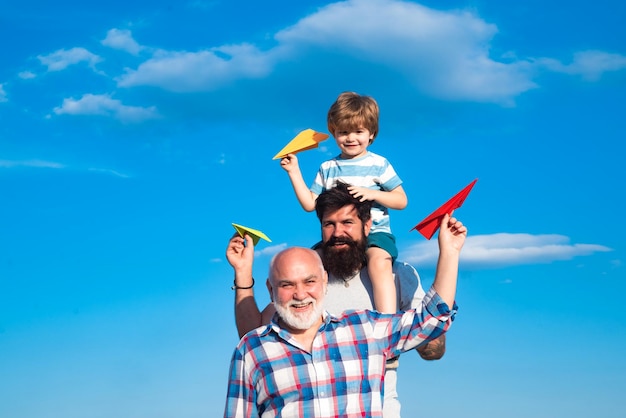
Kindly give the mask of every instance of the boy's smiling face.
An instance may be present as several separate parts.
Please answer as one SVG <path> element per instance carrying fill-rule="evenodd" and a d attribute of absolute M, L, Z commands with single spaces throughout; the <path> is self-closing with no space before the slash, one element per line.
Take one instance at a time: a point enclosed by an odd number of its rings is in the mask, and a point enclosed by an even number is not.
<path fill-rule="evenodd" d="M 354 129 L 337 129 L 334 135 L 337 144 L 341 151 L 341 157 L 345 159 L 351 159 L 364 156 L 367 152 L 367 148 L 371 142 L 374 136 L 369 130 L 361 127 Z"/>

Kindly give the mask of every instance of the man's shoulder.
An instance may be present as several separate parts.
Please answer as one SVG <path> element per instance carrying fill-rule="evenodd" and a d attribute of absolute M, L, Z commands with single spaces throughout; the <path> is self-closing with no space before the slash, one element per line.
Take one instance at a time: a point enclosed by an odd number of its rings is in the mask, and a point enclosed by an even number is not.
<path fill-rule="evenodd" d="M 416 269 L 410 264 L 406 262 L 396 260 L 393 264 L 392 271 L 394 275 L 397 289 L 402 295 L 413 294 L 417 289 L 421 287 L 421 282 L 420 277 Z M 371 280 L 367 271 L 367 267 L 363 267 L 359 273 L 360 282 L 367 283 L 368 287 L 371 287 Z"/>
<path fill-rule="evenodd" d="M 342 312 L 336 315 L 331 314 L 330 318 L 330 322 L 335 323 L 338 327 L 351 326 L 361 323 L 370 321 L 370 320 L 378 318 L 382 314 L 369 307 L 365 308 L 361 307 L 362 308 L 347 308 Z"/>
<path fill-rule="evenodd" d="M 392 269 L 393 273 L 399 280 L 406 281 L 419 281 L 419 275 L 416 270 L 413 266 L 406 262 L 396 260 L 393 264 Z M 363 266 L 360 271 L 356 272 L 353 278 L 362 281 L 366 282 L 370 282 L 367 266 Z M 339 281 L 338 278 L 334 280 Z"/>
<path fill-rule="evenodd" d="M 373 309 L 374 304 L 373 299 L 373 289 L 369 275 L 366 267 L 364 267 L 347 280 L 341 279 L 329 274 L 328 291 L 325 302 L 326 308 L 335 315 L 349 309 Z M 393 267 L 393 271 L 395 279 L 399 302 L 399 306 L 404 310 L 408 309 L 414 304 L 412 300 L 422 298 L 423 294 L 418 273 L 410 264 L 399 261 L 395 261 Z"/>
<path fill-rule="evenodd" d="M 265 337 L 269 335 L 272 329 L 273 321 L 268 324 L 265 324 L 251 330 L 242 336 L 236 348 L 246 347 L 249 349 L 254 348 L 261 345 L 262 341 Z"/>
<path fill-rule="evenodd" d="M 403 278 L 411 280 L 419 280 L 419 275 L 416 270 L 413 266 L 406 262 L 396 260 L 393 264 L 393 272 L 396 276 L 400 276 Z"/>
<path fill-rule="evenodd" d="M 405 310 L 416 307 L 422 299 L 424 295 L 419 275 L 414 267 L 408 263 L 400 261 L 396 261 L 393 266 L 393 270 L 398 294 L 400 300 L 399 307 L 401 310 Z"/>

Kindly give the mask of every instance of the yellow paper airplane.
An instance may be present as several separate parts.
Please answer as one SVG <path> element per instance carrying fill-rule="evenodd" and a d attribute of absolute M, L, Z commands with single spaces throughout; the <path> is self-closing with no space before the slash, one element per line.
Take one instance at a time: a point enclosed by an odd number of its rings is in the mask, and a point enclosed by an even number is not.
<path fill-rule="evenodd" d="M 233 223 L 232 224 L 233 226 L 242 238 L 244 238 L 246 233 L 252 237 L 253 241 L 253 245 L 256 245 L 261 238 L 271 243 L 271 240 L 263 232 L 247 227 Z"/>
<path fill-rule="evenodd" d="M 307 129 L 302 131 L 285 146 L 273 159 L 279 159 L 284 157 L 288 154 L 293 154 L 318 147 L 319 143 L 327 139 L 329 135 L 315 131 L 311 129 Z"/>

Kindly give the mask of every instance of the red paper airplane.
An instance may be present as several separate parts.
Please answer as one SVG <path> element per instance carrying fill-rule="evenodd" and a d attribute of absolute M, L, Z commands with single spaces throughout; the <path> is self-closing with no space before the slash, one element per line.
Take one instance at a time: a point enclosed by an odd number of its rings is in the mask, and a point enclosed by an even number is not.
<path fill-rule="evenodd" d="M 476 179 L 468 185 L 453 197 L 423 220 L 413 228 L 411 230 L 415 229 L 423 235 L 426 239 L 430 240 L 440 226 L 442 219 L 446 213 L 451 215 L 452 211 L 461 207 L 472 188 L 478 179 Z"/>

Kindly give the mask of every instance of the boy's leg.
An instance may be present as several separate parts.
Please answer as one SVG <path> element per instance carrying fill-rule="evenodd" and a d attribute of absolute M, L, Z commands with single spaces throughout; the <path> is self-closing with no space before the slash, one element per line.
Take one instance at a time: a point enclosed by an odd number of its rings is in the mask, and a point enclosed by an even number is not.
<path fill-rule="evenodd" d="M 394 278 L 392 269 L 393 261 L 392 256 L 384 249 L 377 247 L 369 247 L 366 252 L 368 260 L 368 272 L 372 283 L 375 309 L 384 313 L 396 313 L 397 309 L 396 302 L 397 296 Z"/>

